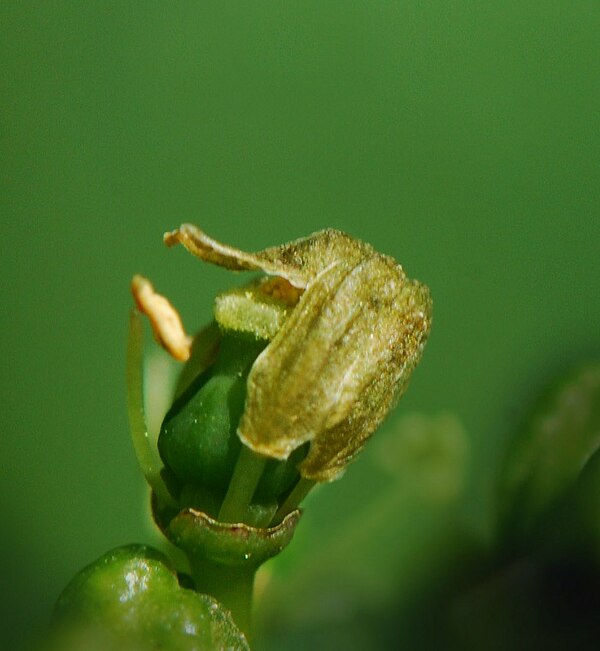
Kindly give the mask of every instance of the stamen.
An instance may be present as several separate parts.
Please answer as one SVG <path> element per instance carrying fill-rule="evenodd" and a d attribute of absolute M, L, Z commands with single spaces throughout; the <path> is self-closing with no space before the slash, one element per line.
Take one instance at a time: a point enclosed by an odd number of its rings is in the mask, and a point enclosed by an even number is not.
<path fill-rule="evenodd" d="M 136 275 L 132 280 L 131 290 L 140 311 L 144 313 L 149 318 L 155 338 L 162 347 L 174 358 L 179 361 L 187 361 L 190 356 L 190 352 L 193 339 L 186 334 L 178 313 L 168 300 L 163 296 L 155 292 L 154 288 L 149 280 L 140 275 Z"/>

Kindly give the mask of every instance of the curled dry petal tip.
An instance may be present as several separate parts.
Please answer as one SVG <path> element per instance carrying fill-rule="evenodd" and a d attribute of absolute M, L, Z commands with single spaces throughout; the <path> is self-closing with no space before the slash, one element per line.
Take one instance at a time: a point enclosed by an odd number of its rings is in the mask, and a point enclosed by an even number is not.
<path fill-rule="evenodd" d="M 185 361 L 189 359 L 192 342 L 192 338 L 186 334 L 179 315 L 175 309 L 165 297 L 157 293 L 150 281 L 139 274 L 132 279 L 131 290 L 139 310 L 149 318 L 155 338 L 174 358 L 180 361 Z"/>
<path fill-rule="evenodd" d="M 431 327 L 431 299 L 427 286 L 407 278 L 401 266 L 390 257 L 379 254 L 369 245 L 336 230 L 328 229 L 289 243 L 254 253 L 247 253 L 215 241 L 193 225 L 185 224 L 164 236 L 168 246 L 180 243 L 198 258 L 234 270 L 258 270 L 283 279 L 300 290 L 297 303 L 273 338 L 254 363 L 248 377 L 245 409 L 238 427 L 238 433 L 243 442 L 257 453 L 284 460 L 299 446 L 310 441 L 310 451 L 298 469 L 305 478 L 325 482 L 337 477 L 360 450 L 406 388 L 412 371 L 420 358 Z"/>
<path fill-rule="evenodd" d="M 374 250 L 370 246 L 352 238 L 344 233 L 333 229 L 328 229 L 283 245 L 269 248 L 253 253 L 248 253 L 221 243 L 211 238 L 195 225 L 184 224 L 179 228 L 164 234 L 163 238 L 166 245 L 170 247 L 180 243 L 191 253 L 205 261 L 213 263 L 225 268 L 238 271 L 251 270 L 259 270 L 269 275 L 284 278 L 295 287 L 303 289 L 327 267 L 343 259 L 347 261 L 360 257 L 361 253 Z"/>

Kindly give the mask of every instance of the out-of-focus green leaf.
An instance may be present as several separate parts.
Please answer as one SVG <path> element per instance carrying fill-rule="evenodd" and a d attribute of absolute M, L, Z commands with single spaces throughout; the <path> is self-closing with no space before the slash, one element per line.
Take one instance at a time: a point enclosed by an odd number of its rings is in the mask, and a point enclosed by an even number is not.
<path fill-rule="evenodd" d="M 404 487 L 410 486 L 426 503 L 452 503 L 461 495 L 464 485 L 468 448 L 465 430 L 460 420 L 449 412 L 433 416 L 413 412 L 397 420 L 394 426 L 393 433 L 382 439 L 376 449 L 377 457 L 382 468 L 395 478 Z"/>
<path fill-rule="evenodd" d="M 563 519 L 569 518 L 570 532 L 570 541 L 574 548 L 574 553 L 580 556 L 585 556 L 600 569 L 600 449 L 598 449 L 586 464 L 573 490 L 565 502 L 562 512 L 566 514 Z"/>
<path fill-rule="evenodd" d="M 573 486 L 592 455 L 600 448 L 600 362 L 590 362 L 577 368 L 560 381 L 542 400 L 533 414 L 527 427 L 519 434 L 508 456 L 501 475 L 499 500 L 501 524 L 508 532 L 527 533 Z"/>
<path fill-rule="evenodd" d="M 534 557 L 513 561 L 494 570 L 479 580 L 463 586 L 461 590 L 445 603 L 448 632 L 443 646 L 434 648 L 450 649 L 454 651 L 509 650 L 546 651 L 572 650 L 591 651 L 599 648 L 600 622 L 598 611 L 600 588 L 600 573 L 572 558 L 550 561 Z"/>
<path fill-rule="evenodd" d="M 584 492 L 584 497 L 582 501 L 583 515 L 583 520 L 588 524 L 595 555 L 596 562 L 600 567 L 600 451 L 597 451 L 587 465 L 582 477 L 582 489 Z"/>
<path fill-rule="evenodd" d="M 467 435 L 460 421 L 451 414 L 436 415 L 411 414 L 391 421 L 375 436 L 360 458 L 339 482 L 316 488 L 306 500 L 304 516 L 288 549 L 259 572 L 257 586 L 259 622 L 267 649 L 289 648 L 291 638 L 298 648 L 380 649 L 376 640 L 369 627 L 400 601 L 406 602 L 426 585 L 437 572 L 443 573 L 454 563 L 458 549 L 464 542 L 464 529 L 457 525 L 457 511 L 464 493 L 468 456 Z M 393 627 L 401 627 L 398 614 L 394 616 Z"/>

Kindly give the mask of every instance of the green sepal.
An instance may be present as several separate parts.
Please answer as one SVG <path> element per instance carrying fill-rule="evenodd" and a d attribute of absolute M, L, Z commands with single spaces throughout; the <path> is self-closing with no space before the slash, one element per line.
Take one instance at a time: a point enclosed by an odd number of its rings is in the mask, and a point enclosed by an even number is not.
<path fill-rule="evenodd" d="M 109 552 L 77 574 L 58 599 L 54 612 L 55 634 L 66 640 L 73 631 L 91 641 L 100 640 L 107 643 L 107 648 L 176 651 L 210 651 L 221 648 L 243 651 L 249 650 L 246 640 L 233 622 L 229 613 L 211 597 L 180 587 L 177 576 L 165 557 L 154 549 L 140 545 L 129 545 Z"/>
<path fill-rule="evenodd" d="M 205 513 L 186 508 L 173 517 L 168 510 L 162 510 L 157 500 L 152 501 L 154 519 L 167 538 L 187 555 L 196 590 L 214 595 L 230 610 L 237 625 L 248 635 L 251 630 L 251 608 L 254 577 L 257 570 L 262 563 L 280 553 L 291 541 L 301 515 L 300 511 L 296 510 L 287 515 L 279 525 L 272 527 L 255 527 L 241 523 L 229 523 L 218 521 Z"/>
<path fill-rule="evenodd" d="M 192 509 L 185 509 L 164 526 L 163 531 L 170 541 L 186 553 L 192 564 L 195 559 L 207 560 L 224 566 L 256 568 L 269 559 L 280 553 L 291 541 L 301 514 L 300 510 L 296 510 L 286 516 L 282 522 L 276 526 L 267 528 L 254 527 L 241 523 L 234 524 L 217 521 L 206 514 Z"/>

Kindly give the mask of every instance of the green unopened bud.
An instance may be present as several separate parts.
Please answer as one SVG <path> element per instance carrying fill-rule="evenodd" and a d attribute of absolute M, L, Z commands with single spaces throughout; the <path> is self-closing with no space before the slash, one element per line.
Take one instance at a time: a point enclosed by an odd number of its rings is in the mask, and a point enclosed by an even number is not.
<path fill-rule="evenodd" d="M 269 311 L 250 289 L 226 299 L 227 308 L 221 312 L 240 331 L 263 332 L 270 341 L 253 363 L 246 382 L 245 406 L 237 428 L 240 440 L 259 455 L 284 460 L 304 444 L 311 444 L 308 453 L 298 468 L 304 479 L 326 481 L 336 478 L 359 451 L 406 388 L 412 371 L 420 358 L 431 325 L 431 302 L 428 287 L 407 278 L 402 268 L 391 258 L 378 253 L 370 246 L 336 230 L 326 230 L 288 244 L 254 253 L 248 253 L 217 243 L 194 226 L 187 224 L 164 236 L 168 245 L 179 243 L 201 259 L 234 270 L 260 270 L 275 278 L 278 301 L 287 305 L 286 309 Z"/>
<path fill-rule="evenodd" d="M 226 491 L 241 445 L 235 433 L 244 408 L 247 376 L 254 361 L 267 342 L 253 340 L 226 332 L 222 336 L 218 355 L 214 364 L 192 382 L 175 402 L 165 417 L 158 442 L 159 452 L 166 466 L 171 470 L 182 485 L 201 483 L 203 487 L 222 493 Z"/>

